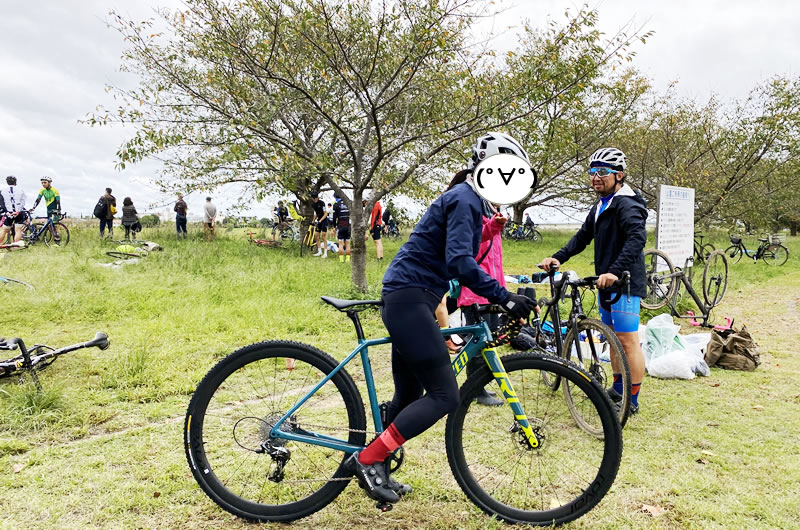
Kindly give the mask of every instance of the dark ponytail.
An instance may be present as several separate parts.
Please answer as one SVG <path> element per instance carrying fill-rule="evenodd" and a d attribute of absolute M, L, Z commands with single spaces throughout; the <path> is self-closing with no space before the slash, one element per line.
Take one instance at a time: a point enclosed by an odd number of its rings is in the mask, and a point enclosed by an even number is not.
<path fill-rule="evenodd" d="M 468 175 L 474 171 L 470 169 L 465 169 L 458 172 L 453 178 L 445 191 L 448 191 L 454 187 L 458 184 L 465 182 Z"/>

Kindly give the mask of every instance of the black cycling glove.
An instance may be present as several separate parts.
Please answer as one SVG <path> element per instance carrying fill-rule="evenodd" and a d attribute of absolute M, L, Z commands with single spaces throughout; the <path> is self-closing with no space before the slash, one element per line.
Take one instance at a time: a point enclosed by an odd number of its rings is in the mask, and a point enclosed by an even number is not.
<path fill-rule="evenodd" d="M 505 309 L 514 317 L 519 318 L 527 318 L 531 311 L 535 305 L 535 302 L 526 296 L 512 293 L 511 292 L 508 300 L 501 305 Z"/>

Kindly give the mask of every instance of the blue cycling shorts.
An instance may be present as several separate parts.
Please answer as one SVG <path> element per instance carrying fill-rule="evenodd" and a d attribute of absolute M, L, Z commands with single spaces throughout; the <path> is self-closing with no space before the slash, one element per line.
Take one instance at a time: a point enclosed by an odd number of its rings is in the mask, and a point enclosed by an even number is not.
<path fill-rule="evenodd" d="M 637 296 L 628 296 L 624 293 L 615 304 L 611 305 L 608 303 L 616 295 L 613 293 L 599 291 L 599 310 L 602 322 L 613 327 L 614 331 L 619 332 L 634 332 L 638 331 L 640 322 L 640 309 L 641 297 Z"/>

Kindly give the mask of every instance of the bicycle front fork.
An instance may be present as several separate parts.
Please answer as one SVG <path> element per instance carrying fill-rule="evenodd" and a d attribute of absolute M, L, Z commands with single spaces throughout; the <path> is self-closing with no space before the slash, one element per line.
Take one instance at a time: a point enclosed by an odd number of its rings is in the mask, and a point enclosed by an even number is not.
<path fill-rule="evenodd" d="M 514 414 L 515 422 L 515 426 L 519 426 L 530 449 L 536 449 L 540 447 L 542 440 L 532 426 L 523 409 L 511 382 L 509 379 L 501 361 L 494 348 L 482 349 L 482 354 L 496 380 L 505 401 L 511 408 Z"/>

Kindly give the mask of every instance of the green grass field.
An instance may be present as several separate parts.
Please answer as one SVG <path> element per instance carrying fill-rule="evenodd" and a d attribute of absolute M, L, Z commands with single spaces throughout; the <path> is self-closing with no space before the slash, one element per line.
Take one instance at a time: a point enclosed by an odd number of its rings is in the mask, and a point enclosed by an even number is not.
<path fill-rule="evenodd" d="M 28 342 L 60 346 L 88 339 L 101 329 L 112 339 L 109 350 L 82 350 L 63 357 L 41 374 L 44 393 L 11 379 L 0 382 L 0 525 L 4 528 L 80 528 L 91 527 L 162 528 L 253 527 L 218 508 L 196 485 L 187 466 L 182 443 L 183 416 L 194 387 L 215 362 L 237 348 L 263 339 L 290 339 L 311 344 L 339 358 L 352 349 L 355 337 L 350 320 L 319 300 L 320 294 L 351 298 L 350 268 L 336 259 L 300 258 L 296 249 L 265 249 L 246 244 L 244 231 L 223 232 L 218 240 L 206 243 L 197 232 L 188 241 L 176 241 L 168 229 L 144 234 L 165 247 L 137 264 L 115 269 L 101 267 L 114 245 L 98 241 L 95 230 L 75 228 L 70 246 L 50 249 L 41 246 L 0 256 L 0 274 L 34 283 L 35 292 L 0 289 L 0 336 L 21 336 Z M 737 327 L 745 323 L 761 346 L 762 364 L 753 374 L 712 369 L 712 376 L 689 381 L 645 379 L 641 396 L 642 412 L 627 425 L 622 466 L 612 491 L 593 511 L 570 527 L 646 528 L 711 527 L 742 528 L 796 528 L 800 504 L 800 362 L 794 346 L 800 342 L 800 240 L 789 239 L 789 263 L 778 269 L 744 260 L 731 268 L 728 294 L 716 314 L 735 316 Z M 442 422 L 407 445 L 407 461 L 397 478 L 413 485 L 415 492 L 385 515 L 352 483 L 329 507 L 293 526 L 324 528 L 505 528 L 469 503 L 452 477 L 445 457 Z M 510 274 L 531 274 L 538 260 L 555 252 L 571 234 L 548 231 L 544 243 L 504 243 L 505 269 Z M 387 241 L 384 263 L 374 260 L 374 245 L 368 243 L 370 296 L 379 295 L 381 275 L 401 243 Z M 382 400 L 392 395 L 387 347 L 371 353 Z M 566 266 L 583 274 L 593 273 L 589 249 Z M 377 313 L 363 313 L 368 336 L 385 335 Z M 722 233 L 712 242 L 725 249 L 728 238 Z M 356 363 L 352 365 L 356 382 L 364 382 Z"/>

